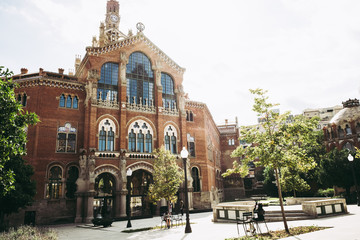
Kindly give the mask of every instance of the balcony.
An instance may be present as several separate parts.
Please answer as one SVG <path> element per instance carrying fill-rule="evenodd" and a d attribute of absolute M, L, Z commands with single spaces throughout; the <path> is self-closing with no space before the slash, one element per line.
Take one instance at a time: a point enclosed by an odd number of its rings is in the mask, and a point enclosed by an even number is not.
<path fill-rule="evenodd" d="M 103 158 L 119 158 L 120 156 L 120 152 L 114 151 L 96 151 L 95 154 L 96 157 Z"/>
<path fill-rule="evenodd" d="M 134 152 L 130 152 L 132 153 L 127 153 L 125 154 L 126 158 L 133 159 L 154 159 L 155 157 L 156 156 L 152 154 L 154 153 L 144 153 Z"/>
<path fill-rule="evenodd" d="M 140 99 L 139 103 L 136 103 L 136 97 L 133 97 L 133 101 L 131 102 L 129 97 L 127 97 L 127 101 L 126 106 L 128 110 L 132 111 L 141 112 L 152 113 L 156 113 L 156 108 L 154 105 L 153 99 L 152 101 L 151 99 L 149 103 L 148 100 L 149 99 L 144 99 L 144 102 L 140 96 L 139 101 Z"/>

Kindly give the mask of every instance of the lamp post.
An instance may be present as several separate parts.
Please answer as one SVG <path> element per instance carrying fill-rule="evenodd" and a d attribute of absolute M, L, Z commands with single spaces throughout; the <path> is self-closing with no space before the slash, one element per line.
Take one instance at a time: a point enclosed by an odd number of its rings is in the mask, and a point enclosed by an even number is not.
<path fill-rule="evenodd" d="M 188 196 L 187 179 L 187 172 L 186 167 L 187 159 L 189 154 L 185 147 L 184 146 L 180 154 L 182 159 L 183 159 L 183 163 L 185 178 L 185 199 L 186 217 L 186 222 L 185 233 L 191 233 L 192 231 L 190 224 L 189 215 L 189 209 Z"/>
<path fill-rule="evenodd" d="M 127 219 L 128 217 L 127 228 L 128 228 L 132 227 L 131 222 L 131 208 L 130 204 L 131 198 L 131 180 L 132 170 L 129 168 L 126 173 L 127 177 L 127 188 L 128 192 L 127 197 Z"/>
<path fill-rule="evenodd" d="M 354 172 L 355 165 L 353 161 L 354 161 L 354 157 L 349 153 L 348 158 L 349 162 L 352 162 L 353 164 L 353 166 L 351 167 L 354 180 L 356 193 L 357 203 L 358 206 L 360 206 L 360 204 L 358 190 L 357 180 L 355 174 L 355 170 Z"/>

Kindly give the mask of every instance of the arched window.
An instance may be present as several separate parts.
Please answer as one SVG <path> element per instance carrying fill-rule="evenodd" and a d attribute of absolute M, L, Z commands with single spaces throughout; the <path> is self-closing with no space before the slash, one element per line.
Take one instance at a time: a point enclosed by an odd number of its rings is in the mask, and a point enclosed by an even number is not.
<path fill-rule="evenodd" d="M 107 134 L 108 134 L 107 139 L 107 151 L 114 151 L 114 130 L 113 132 L 112 127 L 110 127 L 110 129 Z"/>
<path fill-rule="evenodd" d="M 73 107 L 74 109 L 78 109 L 78 98 L 76 95 L 73 100 Z"/>
<path fill-rule="evenodd" d="M 66 108 L 71 108 L 72 106 L 72 97 L 69 95 L 68 94 L 66 101 Z"/>
<path fill-rule="evenodd" d="M 359 121 L 356 125 L 356 133 L 360 134 L 360 124 Z"/>
<path fill-rule="evenodd" d="M 129 125 L 128 134 L 128 148 L 130 152 L 142 152 L 151 153 L 153 144 L 152 145 L 153 135 L 153 130 L 149 124 L 143 120 L 136 120 Z"/>
<path fill-rule="evenodd" d="M 145 148 L 147 153 L 151 153 L 152 151 L 152 134 L 151 136 L 150 131 L 148 131 L 148 133 L 146 135 L 145 144 Z"/>
<path fill-rule="evenodd" d="M 58 128 L 57 139 L 57 147 L 56 151 L 59 152 L 64 152 L 75 153 L 76 147 L 76 128 L 73 128 L 70 123 L 66 123 L 65 126 L 62 126 Z"/>
<path fill-rule="evenodd" d="M 100 79 L 98 83 L 97 99 L 112 101 L 118 101 L 118 64 L 116 63 L 106 63 L 102 65 Z"/>
<path fill-rule="evenodd" d="M 340 125 L 338 128 L 338 136 L 339 138 L 343 138 L 344 136 L 344 132 L 342 128 L 341 127 Z"/>
<path fill-rule="evenodd" d="M 164 131 L 165 149 L 170 151 L 172 154 L 176 154 L 177 152 L 177 144 L 178 136 L 176 128 L 173 125 L 169 124 L 165 127 Z"/>
<path fill-rule="evenodd" d="M 22 99 L 22 105 L 25 106 L 26 106 L 27 102 L 27 97 L 26 93 L 24 93 Z"/>
<path fill-rule="evenodd" d="M 193 119 L 193 112 L 189 110 L 187 110 L 186 113 L 186 119 L 187 121 L 191 121 L 192 123 Z"/>
<path fill-rule="evenodd" d="M 165 150 L 171 151 L 170 150 L 170 138 L 168 134 L 169 133 L 166 133 L 164 141 L 165 141 Z"/>
<path fill-rule="evenodd" d="M 134 152 L 136 151 L 136 133 L 135 135 L 133 128 L 129 134 L 129 151 Z"/>
<path fill-rule="evenodd" d="M 144 133 L 143 135 L 142 131 L 141 129 L 137 135 L 137 144 L 138 144 L 137 148 L 139 152 L 144 152 Z"/>
<path fill-rule="evenodd" d="M 346 131 L 346 135 L 351 135 L 352 133 L 352 131 L 348 124 L 346 124 L 345 131 Z"/>
<path fill-rule="evenodd" d="M 194 157 L 196 156 L 195 151 L 195 138 L 188 133 L 187 136 L 187 142 L 188 146 L 189 156 Z"/>
<path fill-rule="evenodd" d="M 99 151 L 114 151 L 114 147 L 115 143 L 114 140 L 116 128 L 114 123 L 111 119 L 105 118 L 107 119 L 103 119 L 99 124 Z"/>
<path fill-rule="evenodd" d="M 79 175 L 79 170 L 76 166 L 72 166 L 68 168 L 66 182 L 66 197 L 70 199 L 76 198 L 75 197 L 75 192 L 77 191 L 77 187 L 76 180 L 78 179 Z"/>
<path fill-rule="evenodd" d="M 175 154 L 177 153 L 177 149 L 176 145 L 177 147 L 176 141 L 177 143 L 176 135 L 175 137 L 173 132 L 173 135 L 171 137 L 171 143 L 170 147 L 171 153 Z"/>
<path fill-rule="evenodd" d="M 61 197 L 62 191 L 62 169 L 58 166 L 54 166 L 50 168 L 48 176 L 48 182 L 46 192 L 46 198 L 51 199 L 57 199 Z"/>
<path fill-rule="evenodd" d="M 61 107 L 65 107 L 65 97 L 63 93 L 60 97 L 59 106 Z"/>
<path fill-rule="evenodd" d="M 105 131 L 103 126 L 99 133 L 99 151 L 105 151 L 106 145 L 106 133 Z"/>
<path fill-rule="evenodd" d="M 199 171 L 197 167 L 193 167 L 191 171 L 192 176 L 193 180 L 193 191 L 196 192 L 200 192 L 200 182 Z"/>
<path fill-rule="evenodd" d="M 130 55 L 128 63 L 126 67 L 127 89 L 127 94 L 128 102 L 133 103 L 151 106 L 153 105 L 154 95 L 154 80 L 153 73 L 150 60 L 147 57 L 147 56 L 140 52 L 135 52 Z"/>
<path fill-rule="evenodd" d="M 162 91 L 163 107 L 167 109 L 171 109 L 172 110 L 176 108 L 176 97 L 174 91 L 174 85 L 173 80 L 169 75 L 165 73 L 161 73 L 161 82 L 163 89 Z"/>
<path fill-rule="evenodd" d="M 18 94 L 17 99 L 17 100 L 20 104 L 22 100 L 22 95 L 20 94 Z"/>

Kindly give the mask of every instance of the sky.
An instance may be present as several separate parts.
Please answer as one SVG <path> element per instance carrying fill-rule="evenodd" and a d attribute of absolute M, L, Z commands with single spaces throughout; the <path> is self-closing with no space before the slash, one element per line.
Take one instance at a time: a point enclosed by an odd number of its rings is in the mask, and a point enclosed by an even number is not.
<path fill-rule="evenodd" d="M 300 114 L 306 108 L 325 108 L 339 105 L 350 98 L 360 99 L 360 1 L 355 0 L 187 0 L 120 0 L 120 30 L 127 35 L 129 28 L 136 34 L 136 23 L 141 22 L 145 25 L 144 33 L 149 39 L 178 64 L 185 69 L 183 85 L 191 100 L 206 103 L 216 123 L 223 124 L 227 118 L 232 123 L 238 118 L 239 125 L 250 125 L 257 123 L 257 116 L 252 110 L 253 98 L 248 89 L 260 88 L 268 90 L 269 102 L 278 103 L 281 112 L 290 111 L 294 114 Z M 47 71 L 57 72 L 59 67 L 65 69 L 65 73 L 74 68 L 75 55 L 85 56 L 85 46 L 91 46 L 92 37 L 99 35 L 99 23 L 105 20 L 106 0 L 0 0 L 0 24 L 2 35 L 0 39 L 0 65 L 10 69 L 16 74 L 20 74 L 20 68 L 27 68 L 29 73 L 36 72 L 41 68 Z"/>

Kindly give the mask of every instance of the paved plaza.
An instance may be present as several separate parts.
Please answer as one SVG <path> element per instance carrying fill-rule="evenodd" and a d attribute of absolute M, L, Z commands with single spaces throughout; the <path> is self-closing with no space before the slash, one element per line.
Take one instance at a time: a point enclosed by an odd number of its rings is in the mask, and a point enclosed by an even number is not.
<path fill-rule="evenodd" d="M 133 233 L 123 233 L 122 231 L 126 229 L 126 221 L 113 222 L 112 227 L 105 228 L 101 227 L 94 227 L 90 224 L 73 224 L 57 226 L 51 226 L 58 231 L 60 240 L 74 239 L 78 240 L 85 239 L 89 240 L 94 239 L 102 239 L 106 240 L 117 239 L 132 239 L 136 240 L 149 239 L 164 239 L 168 240 L 173 239 L 185 240 L 196 239 L 223 240 L 226 238 L 237 237 L 238 235 L 235 223 L 216 223 L 212 222 L 212 212 L 190 214 L 190 218 L 192 233 L 184 234 L 185 226 L 174 227 L 169 229 L 158 229 L 146 231 L 141 231 Z M 341 215 L 330 217 L 299 221 L 288 221 L 288 227 L 317 225 L 331 228 L 315 232 L 292 237 L 285 239 L 317 240 L 322 239 L 345 240 L 360 240 L 360 208 L 356 205 L 348 205 L 349 214 Z M 160 217 L 149 218 L 151 219 L 132 220 L 132 229 L 137 229 L 149 227 L 159 226 L 161 222 Z M 268 226 L 270 230 L 274 230 L 283 229 L 283 222 L 270 222 Z M 265 210 L 280 210 L 279 206 L 265 207 Z M 296 206 L 284 206 L 288 209 L 301 209 L 300 205 Z M 240 236 L 245 235 L 240 225 Z"/>

